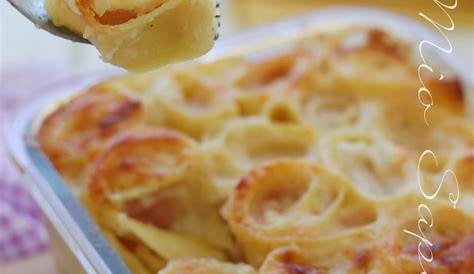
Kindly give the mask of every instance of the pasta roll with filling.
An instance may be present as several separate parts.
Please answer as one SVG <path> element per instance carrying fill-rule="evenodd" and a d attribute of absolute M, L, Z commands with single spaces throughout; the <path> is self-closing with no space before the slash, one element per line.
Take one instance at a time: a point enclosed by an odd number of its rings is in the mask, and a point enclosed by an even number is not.
<path fill-rule="evenodd" d="M 397 96 L 391 96 L 390 100 L 383 100 L 378 103 L 382 108 L 383 111 L 379 115 L 381 119 L 380 129 L 384 131 L 387 139 L 419 154 L 428 148 L 438 153 L 448 154 L 455 150 L 468 150 L 472 148 L 474 144 L 474 128 L 469 118 L 464 116 L 465 108 L 463 100 L 463 91 L 458 81 L 452 82 L 447 80 L 437 85 L 444 88 L 438 87 L 438 91 L 434 90 L 429 87 L 433 97 L 438 104 L 426 113 L 426 121 L 422 111 L 420 114 L 420 103 L 417 97 L 412 95 L 412 88 L 397 92 Z M 427 123 L 430 125 L 427 130 Z M 443 97 L 449 98 L 443 100 Z"/>
<path fill-rule="evenodd" d="M 315 80 L 317 72 L 313 67 L 313 57 L 310 52 L 299 48 L 296 48 L 282 54 L 255 60 L 246 60 L 247 70 L 238 78 L 233 81 L 233 85 L 237 88 L 236 101 L 242 116 L 255 116 L 263 114 L 275 121 L 292 122 L 298 122 L 300 118 L 295 104 L 284 104 L 290 99 L 288 95 L 296 95 L 298 90 L 308 90 L 313 91 L 316 87 Z M 281 103 L 271 104 L 271 98 L 280 98 Z"/>
<path fill-rule="evenodd" d="M 217 31 L 216 12 L 216 4 L 214 0 L 150 0 L 132 1 L 112 0 L 108 1 L 94 0 L 47 0 L 45 8 L 55 25 L 67 27 L 81 34 L 95 45 L 101 54 L 103 60 L 130 70 L 147 70 L 173 62 L 189 59 L 202 55 L 212 48 Z"/>
<path fill-rule="evenodd" d="M 155 252 L 154 240 L 145 241 L 142 237 L 162 237 L 180 239 L 185 242 L 188 237 L 203 238 L 198 242 L 192 241 L 194 248 L 202 243 L 207 245 L 198 250 L 206 250 L 215 249 L 232 253 L 230 234 L 218 214 L 217 192 L 203 166 L 202 154 L 196 143 L 191 139 L 175 131 L 163 129 L 141 130 L 117 136 L 97 159 L 88 184 L 88 193 L 98 210 L 93 210 L 100 213 L 95 218 L 105 219 L 105 225 L 119 234 L 132 234 Z M 180 248 L 187 248 L 183 243 Z"/>
<path fill-rule="evenodd" d="M 106 85 L 98 85 L 74 97 L 59 107 L 45 118 L 41 127 L 38 132 L 38 141 L 42 149 L 47 155 L 55 167 L 67 180 L 75 183 L 79 189 L 85 180 L 86 168 L 88 163 L 94 161 L 98 154 L 106 143 L 110 139 L 117 133 L 135 127 L 141 127 L 144 110 L 141 102 L 136 99 L 120 93 L 116 90 Z"/>
<path fill-rule="evenodd" d="M 382 109 L 376 102 L 369 100 L 363 101 L 355 95 L 347 94 L 340 92 L 319 92 L 309 97 L 302 97 L 300 105 L 301 111 L 303 113 L 304 121 L 318 130 L 329 132 L 333 130 L 351 127 L 372 130 L 375 124 L 380 124 L 382 121 L 381 117 Z"/>
<path fill-rule="evenodd" d="M 243 248 L 246 260 L 255 266 L 259 266 L 269 252 L 276 248 L 294 244 L 307 247 L 318 246 L 318 243 L 335 241 L 339 238 L 348 235 L 355 235 L 356 241 L 368 240 L 371 236 L 371 228 L 377 219 L 377 209 L 373 204 L 364 199 L 341 178 L 330 173 L 326 169 L 303 162 L 291 160 L 280 160 L 252 170 L 248 175 L 241 180 L 225 209 L 224 213 L 232 231 Z"/>
<path fill-rule="evenodd" d="M 411 184 L 411 179 L 415 179 L 413 175 L 416 170 L 416 164 L 409 152 L 385 139 L 380 132 L 354 129 L 349 130 L 343 129 L 327 133 L 321 140 L 319 148 L 320 148 L 321 158 L 323 164 L 335 172 L 337 172 L 346 178 L 362 193 L 368 198 L 376 200 L 385 199 L 400 195 L 412 190 Z"/>
<path fill-rule="evenodd" d="M 97 160 L 89 180 L 88 191 L 97 201 L 106 202 L 119 207 L 125 202 L 144 195 L 155 192 L 178 183 L 195 172 L 200 172 L 198 163 L 199 155 L 197 145 L 189 138 L 175 131 L 165 129 L 145 130 L 125 133 L 115 137 Z M 156 153 L 148 153 L 152 150 Z"/>
<path fill-rule="evenodd" d="M 313 157 L 313 149 L 317 140 L 317 135 L 311 128 L 290 124 L 276 124 L 265 120 L 257 119 L 249 119 L 244 121 L 235 121 L 228 124 L 216 137 L 204 142 L 203 146 L 209 159 L 211 169 L 213 173 L 218 188 L 228 195 L 234 188 L 241 177 L 254 167 L 275 159 L 309 159 Z"/>
<path fill-rule="evenodd" d="M 309 72 L 313 61 L 311 52 L 300 48 L 296 48 L 278 55 L 256 60 L 249 60 L 248 63 L 249 69 L 234 83 L 239 87 L 244 91 L 261 92 L 282 88 L 284 89 L 291 88 L 297 88 L 306 82 L 311 82 L 311 73 Z"/>
<path fill-rule="evenodd" d="M 156 87 L 159 93 L 153 101 L 153 105 L 157 108 L 156 113 L 156 120 L 167 127 L 174 128 L 199 140 L 208 132 L 216 131 L 222 128 L 227 121 L 237 116 L 238 110 L 232 99 L 233 95 L 229 87 L 225 85 L 220 84 L 216 81 L 208 81 L 197 78 L 194 75 L 186 73 L 176 73 L 167 79 L 167 83 Z"/>
<path fill-rule="evenodd" d="M 326 68 L 327 74 L 330 80 L 327 81 L 330 87 L 336 90 L 350 90 L 355 94 L 386 94 L 390 92 L 412 87 L 415 88 L 417 83 L 417 73 L 416 68 L 412 64 L 412 52 L 409 44 L 405 41 L 399 39 L 395 39 L 382 30 L 361 28 L 348 32 L 341 32 L 332 36 L 333 42 L 329 47 L 325 56 Z M 373 77 L 375 73 L 377 77 Z"/>
<path fill-rule="evenodd" d="M 323 94 L 316 94 L 301 103 L 301 109 L 307 122 L 316 128 L 323 130 L 332 129 L 352 125 L 356 123 L 360 109 L 360 104 L 357 99 L 350 96 L 335 94 L 330 94 L 330 95 L 322 93 Z"/>
<path fill-rule="evenodd" d="M 376 249 L 362 245 L 348 247 L 352 244 L 351 238 L 347 238 L 342 242 L 338 242 L 338 245 L 334 244 L 329 244 L 323 247 L 314 249 L 303 249 L 296 246 L 285 247 L 274 250 L 268 255 L 260 269 L 260 274 L 282 274 L 305 273 L 312 273 L 335 274 L 343 273 L 352 274 L 377 273 L 380 268 L 380 263 Z"/>
<path fill-rule="evenodd" d="M 422 200 L 411 195 L 389 205 L 381 211 L 382 227 L 380 228 L 383 236 L 380 240 L 381 249 L 385 267 L 394 269 L 390 273 L 399 274 L 421 272 L 419 253 L 429 259 L 433 255 L 433 259 L 430 263 L 421 259 L 424 269 L 429 273 L 446 274 L 455 273 L 466 274 L 472 272 L 474 265 L 474 218 L 462 211 L 455 209 L 451 205 L 438 198 L 431 201 Z M 422 209 L 416 210 L 421 203 Z M 407 212 L 407 208 L 413 208 Z"/>

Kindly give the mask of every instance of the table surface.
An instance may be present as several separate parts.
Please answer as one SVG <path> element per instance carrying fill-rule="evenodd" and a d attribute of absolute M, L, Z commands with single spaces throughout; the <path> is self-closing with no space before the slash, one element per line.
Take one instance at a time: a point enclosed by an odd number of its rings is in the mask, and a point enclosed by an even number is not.
<path fill-rule="evenodd" d="M 54 261 L 50 253 L 48 252 L 18 262 L 14 262 L 4 265 L 0 265 L 0 273 L 5 274 L 21 274 L 25 273 L 32 274 L 57 274 L 55 268 Z"/>

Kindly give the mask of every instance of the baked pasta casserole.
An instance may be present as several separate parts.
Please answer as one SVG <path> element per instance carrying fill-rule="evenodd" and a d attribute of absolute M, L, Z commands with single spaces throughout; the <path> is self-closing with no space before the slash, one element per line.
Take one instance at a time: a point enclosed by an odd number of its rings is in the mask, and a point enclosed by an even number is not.
<path fill-rule="evenodd" d="M 420 85 L 413 45 L 381 29 L 354 26 L 314 34 L 278 51 L 240 57 L 223 58 L 211 63 L 197 63 L 114 79 L 95 85 L 62 104 L 46 116 L 38 131 L 37 138 L 43 151 L 80 199 L 105 236 L 133 273 L 190 274 L 304 274 L 372 273 L 402 274 L 421 273 L 421 264 L 429 274 L 468 274 L 474 271 L 474 126 L 466 115 L 466 101 L 461 81 L 454 74 L 441 79 L 427 75 L 424 81 L 436 103 L 429 111 L 430 127 L 425 124 L 423 110 L 416 92 Z M 461 192 L 456 208 L 450 203 L 458 185 Z M 426 193 L 438 193 L 435 199 L 426 199 L 421 195 L 420 188 Z M 435 154 L 420 161 L 420 156 L 427 148 Z M 427 258 L 432 255 L 432 263 L 420 259 L 420 253 Z M 446 170 L 451 170 L 457 176 L 444 176 Z M 420 211 L 420 206 L 430 209 L 431 222 L 427 211 Z"/>

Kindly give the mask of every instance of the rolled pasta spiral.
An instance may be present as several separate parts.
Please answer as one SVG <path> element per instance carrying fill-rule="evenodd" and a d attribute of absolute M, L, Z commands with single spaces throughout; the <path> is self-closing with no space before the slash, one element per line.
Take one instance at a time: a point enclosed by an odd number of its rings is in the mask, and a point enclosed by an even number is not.
<path fill-rule="evenodd" d="M 370 229 L 359 229 L 368 227 L 377 220 L 377 209 L 369 202 L 362 197 L 341 178 L 330 173 L 322 167 L 315 166 L 299 161 L 281 160 L 253 170 L 241 180 L 229 202 L 226 214 L 230 227 L 243 247 L 247 259 L 253 266 L 259 266 L 270 251 L 275 248 L 288 245 L 293 243 L 305 246 L 316 246 L 318 242 L 335 241 L 343 234 L 358 234 L 359 239 L 370 237 L 369 233 Z"/>
<path fill-rule="evenodd" d="M 60 171 L 65 178 L 76 184 L 80 188 L 84 181 L 86 165 L 95 159 L 106 143 L 110 139 L 117 133 L 135 127 L 141 127 L 144 110 L 141 102 L 135 98 L 121 94 L 116 90 L 106 85 L 97 85 L 85 92 L 76 96 L 71 100 L 61 105 L 46 118 L 38 132 L 38 141 L 43 150 L 47 153 L 54 166 Z"/>

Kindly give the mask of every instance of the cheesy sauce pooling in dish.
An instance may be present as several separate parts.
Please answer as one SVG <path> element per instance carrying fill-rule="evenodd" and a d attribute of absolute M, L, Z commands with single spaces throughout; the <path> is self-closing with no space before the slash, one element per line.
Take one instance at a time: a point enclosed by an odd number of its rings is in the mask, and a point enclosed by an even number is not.
<path fill-rule="evenodd" d="M 144 71 L 177 61 L 195 58 L 204 54 L 212 48 L 217 28 L 215 17 L 216 9 L 214 0 L 204 0 L 198 1 L 186 0 L 51 0 L 46 0 L 45 5 L 48 15 L 56 26 L 63 26 L 82 35 L 92 43 L 99 51 L 103 60 L 131 71 Z"/>

